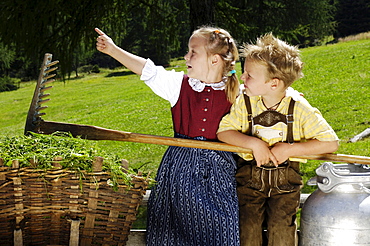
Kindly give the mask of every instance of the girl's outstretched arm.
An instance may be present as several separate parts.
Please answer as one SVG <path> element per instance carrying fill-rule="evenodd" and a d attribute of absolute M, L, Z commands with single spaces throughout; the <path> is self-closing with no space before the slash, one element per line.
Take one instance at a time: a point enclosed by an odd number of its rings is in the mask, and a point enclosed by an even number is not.
<path fill-rule="evenodd" d="M 96 45 L 97 50 L 103 53 L 107 54 L 112 57 L 118 61 L 133 72 L 139 75 L 141 75 L 143 67 L 145 66 L 146 61 L 147 60 L 143 58 L 135 55 L 126 51 L 115 45 L 115 44 L 112 39 L 99 29 L 95 27 L 95 31 L 99 34 Z"/>

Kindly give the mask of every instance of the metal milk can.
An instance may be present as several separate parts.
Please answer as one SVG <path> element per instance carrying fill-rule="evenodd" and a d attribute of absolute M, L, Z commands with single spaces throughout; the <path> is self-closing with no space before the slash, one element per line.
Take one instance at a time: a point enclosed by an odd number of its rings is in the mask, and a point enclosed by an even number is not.
<path fill-rule="evenodd" d="M 349 246 L 353 245 L 360 246 L 370 245 L 370 169 L 367 165 L 351 164 L 335 164 L 328 162 L 324 162 L 316 171 L 317 176 L 316 181 L 319 188 L 308 197 L 303 206 L 301 211 L 300 246 Z"/>

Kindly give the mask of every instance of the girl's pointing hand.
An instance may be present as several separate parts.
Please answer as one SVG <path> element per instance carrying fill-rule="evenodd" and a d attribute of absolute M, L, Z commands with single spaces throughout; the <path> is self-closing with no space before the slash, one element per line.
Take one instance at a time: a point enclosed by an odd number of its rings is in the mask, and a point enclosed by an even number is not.
<path fill-rule="evenodd" d="M 115 45 L 112 39 L 108 36 L 102 31 L 98 28 L 95 28 L 95 31 L 99 34 L 96 45 L 97 50 L 103 53 L 110 55 Z"/>

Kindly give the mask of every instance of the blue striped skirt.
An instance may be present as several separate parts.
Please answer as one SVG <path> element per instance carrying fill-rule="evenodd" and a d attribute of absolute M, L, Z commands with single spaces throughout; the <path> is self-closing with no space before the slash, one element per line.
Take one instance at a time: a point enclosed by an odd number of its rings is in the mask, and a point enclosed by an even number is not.
<path fill-rule="evenodd" d="M 236 165 L 231 153 L 227 152 L 201 149 L 169 146 L 163 158 L 157 174 L 156 185 L 152 190 L 148 204 L 147 245 L 154 246 L 181 245 L 188 246 L 239 246 L 239 222 L 235 175 Z"/>

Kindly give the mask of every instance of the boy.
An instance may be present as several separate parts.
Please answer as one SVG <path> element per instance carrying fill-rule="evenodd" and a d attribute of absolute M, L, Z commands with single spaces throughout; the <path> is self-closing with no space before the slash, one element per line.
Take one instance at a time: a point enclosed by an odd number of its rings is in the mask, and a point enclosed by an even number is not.
<path fill-rule="evenodd" d="M 243 47 L 242 55 L 245 59 L 244 72 L 241 77 L 244 82 L 245 92 L 239 97 L 232 107 L 230 113 L 222 119 L 218 132 L 218 138 L 222 141 L 239 146 L 252 149 L 254 155 L 239 153 L 237 174 L 240 221 L 241 246 L 262 246 L 262 225 L 266 223 L 268 235 L 268 246 L 284 246 L 297 245 L 297 237 L 295 219 L 299 204 L 302 179 L 299 173 L 299 163 L 306 161 L 289 157 L 335 152 L 338 148 L 338 137 L 322 116 L 318 110 L 312 107 L 300 96 L 290 95 L 291 88 L 287 89 L 294 81 L 302 77 L 302 63 L 298 49 L 278 39 L 271 34 L 267 34 L 258 39 L 256 45 L 247 45 Z"/>

